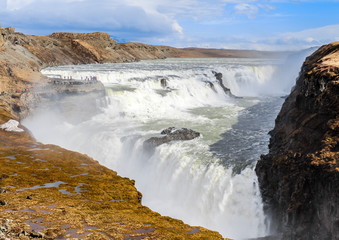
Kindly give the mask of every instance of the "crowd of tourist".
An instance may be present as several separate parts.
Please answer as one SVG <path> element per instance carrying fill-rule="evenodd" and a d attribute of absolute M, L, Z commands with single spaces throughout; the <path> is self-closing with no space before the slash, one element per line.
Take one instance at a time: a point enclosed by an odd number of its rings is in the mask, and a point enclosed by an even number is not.
<path fill-rule="evenodd" d="M 73 85 L 92 84 L 97 82 L 98 80 L 99 79 L 95 76 L 86 76 L 85 78 L 81 77 L 81 79 L 75 79 L 71 76 L 67 76 L 61 77 L 61 76 L 58 78 L 51 78 L 51 81 L 55 84 L 72 85 Z"/>
<path fill-rule="evenodd" d="M 27 93 L 30 91 L 28 90 L 30 89 L 26 88 L 22 90 L 20 89 L 15 90 L 14 94 L 15 93 Z M 8 94 L 11 94 L 5 91 L 1 91 L 0 96 L 4 96 Z"/>

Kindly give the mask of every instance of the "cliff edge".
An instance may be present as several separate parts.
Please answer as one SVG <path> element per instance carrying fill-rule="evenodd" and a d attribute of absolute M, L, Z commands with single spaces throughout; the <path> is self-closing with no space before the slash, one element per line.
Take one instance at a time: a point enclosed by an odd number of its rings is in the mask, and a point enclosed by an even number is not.
<path fill-rule="evenodd" d="M 269 147 L 269 154 L 262 156 L 256 167 L 266 212 L 271 218 L 272 230 L 281 235 L 283 239 L 339 239 L 339 167 L 338 163 L 339 155 L 339 114 L 339 42 L 336 42 L 323 46 L 305 60 L 295 86 L 291 93 L 284 103 L 275 123 L 275 127 L 270 133 L 271 137 Z"/>

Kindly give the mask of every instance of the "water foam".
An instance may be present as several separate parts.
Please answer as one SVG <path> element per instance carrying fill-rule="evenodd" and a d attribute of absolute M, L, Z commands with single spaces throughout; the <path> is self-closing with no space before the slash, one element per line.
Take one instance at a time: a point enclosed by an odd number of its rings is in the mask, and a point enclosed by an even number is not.
<path fill-rule="evenodd" d="M 217 86 L 217 82 L 212 71 L 223 73 L 223 83 L 231 90 L 233 94 L 241 96 L 277 95 L 282 94 L 280 86 L 275 87 L 277 80 L 271 78 L 281 63 L 280 61 L 274 61 L 271 59 L 266 61 L 257 59 L 250 59 L 245 62 L 238 59 L 229 59 L 225 60 L 217 59 L 204 64 L 202 60 L 197 60 L 189 59 L 178 63 L 176 59 L 166 59 L 154 64 L 152 68 L 144 66 L 151 61 L 144 61 L 140 63 L 110 64 L 91 65 L 81 66 L 65 66 L 57 69 L 51 68 L 44 69 L 43 73 L 47 75 L 53 75 L 60 74 L 63 78 L 72 76 L 73 79 L 84 79 L 93 75 L 94 71 L 98 79 L 106 85 L 115 84 L 125 84 L 129 85 L 134 81 L 143 82 L 147 80 L 153 80 L 158 81 L 163 78 L 167 79 L 170 83 L 176 79 L 191 79 L 203 82 L 213 82 Z M 232 62 L 238 62 L 242 64 L 235 64 Z"/>

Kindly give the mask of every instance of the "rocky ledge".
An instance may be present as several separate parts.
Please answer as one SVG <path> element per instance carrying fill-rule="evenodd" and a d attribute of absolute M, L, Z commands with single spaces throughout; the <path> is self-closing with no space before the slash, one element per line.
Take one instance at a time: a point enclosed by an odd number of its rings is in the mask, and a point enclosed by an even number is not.
<path fill-rule="evenodd" d="M 164 129 L 161 133 L 162 137 L 152 137 L 144 142 L 144 147 L 147 149 L 152 149 L 165 143 L 167 143 L 173 141 L 178 141 L 183 140 L 181 141 L 191 140 L 200 136 L 200 133 L 190 129 L 184 128 L 178 129 L 174 127 L 170 127 L 166 129 Z"/>
<path fill-rule="evenodd" d="M 285 102 L 276 120 L 275 128 L 270 132 L 271 137 L 268 154 L 261 157 L 256 168 L 266 212 L 271 218 L 272 228 L 277 234 L 282 233 L 283 239 L 323 239 L 339 239 L 339 167 L 338 163 L 339 155 L 339 67 L 339 41 L 322 47 L 308 58 L 303 65 L 295 87 Z"/>

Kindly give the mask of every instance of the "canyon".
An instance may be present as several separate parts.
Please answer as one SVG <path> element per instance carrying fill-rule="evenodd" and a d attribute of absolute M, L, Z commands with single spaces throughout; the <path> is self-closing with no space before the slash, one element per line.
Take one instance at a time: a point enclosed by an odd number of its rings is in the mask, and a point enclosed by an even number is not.
<path fill-rule="evenodd" d="M 134 239 L 138 237 L 161 239 L 223 239 L 220 234 L 203 228 L 186 225 L 182 221 L 163 216 L 142 205 L 142 194 L 135 188 L 133 179 L 119 177 L 117 173 L 102 166 L 88 156 L 63 149 L 57 146 L 38 143 L 24 127 L 20 125 L 24 132 L 13 132 L 1 130 L 0 163 L 1 167 L 0 180 L 1 219 L 8 230 L 6 234 L 11 238 L 30 239 L 38 233 L 46 239 L 74 237 L 89 239 Z M 339 177 L 338 155 L 339 67 L 339 43 L 332 43 L 322 47 L 305 61 L 293 90 L 287 98 L 277 118 L 275 127 L 270 133 L 271 137 L 268 154 L 262 156 L 257 164 L 256 169 L 266 213 L 270 218 L 272 231 L 279 239 L 335 239 L 339 237 L 339 195 L 338 183 Z M 41 101 L 53 101 L 55 92 L 66 94 L 62 87 L 54 84 L 40 73 L 41 69 L 50 66 L 97 63 L 124 62 L 175 57 L 265 57 L 274 56 L 273 52 L 264 52 L 189 48 L 179 49 L 163 46 L 154 46 L 138 43 L 118 43 L 105 33 L 55 33 L 48 36 L 33 36 L 15 32 L 15 28 L 4 28 L 0 28 L 0 88 L 3 93 L 0 97 L 0 125 L 11 119 L 19 121 L 29 115 L 32 108 Z M 85 86 L 83 90 L 75 90 L 68 94 L 75 95 L 88 90 L 95 93 L 94 98 L 105 91 L 99 82 L 94 88 Z"/>

